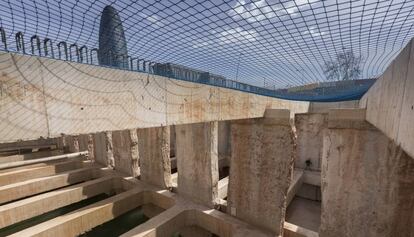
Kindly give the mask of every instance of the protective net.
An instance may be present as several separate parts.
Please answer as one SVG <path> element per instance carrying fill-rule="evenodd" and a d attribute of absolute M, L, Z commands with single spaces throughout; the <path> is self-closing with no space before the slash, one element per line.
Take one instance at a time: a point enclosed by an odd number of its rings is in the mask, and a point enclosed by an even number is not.
<path fill-rule="evenodd" d="M 413 36 L 413 18 L 414 0 L 382 1 L 366 0 L 350 1 L 328 0 L 324 1 L 310 0 L 277 1 L 267 0 L 248 1 L 244 0 L 219 1 L 140 0 L 135 1 L 125 0 L 110 1 L 106 0 L 85 1 L 65 0 L 19 1 L 3 0 L 0 5 L 1 49 L 11 51 L 122 69 L 147 72 L 178 79 L 230 88 L 263 95 L 294 100 L 321 101 L 340 101 L 360 98 Z"/>

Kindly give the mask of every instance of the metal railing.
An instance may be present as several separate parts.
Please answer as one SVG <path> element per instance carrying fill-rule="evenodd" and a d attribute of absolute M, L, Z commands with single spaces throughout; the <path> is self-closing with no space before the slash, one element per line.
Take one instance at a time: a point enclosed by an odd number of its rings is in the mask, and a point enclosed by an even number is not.
<path fill-rule="evenodd" d="M 316 87 L 314 91 L 302 91 L 298 90 L 293 92 L 286 89 L 273 90 L 267 88 L 259 87 L 228 79 L 222 76 L 171 63 L 157 63 L 153 61 L 127 55 L 115 55 L 110 49 L 108 53 L 110 61 L 115 58 L 121 58 L 123 63 L 121 67 L 112 67 L 124 70 L 143 72 L 163 76 L 170 78 L 232 89 L 255 94 L 289 100 L 330 102 L 335 101 L 353 100 L 361 98 L 364 93 L 368 90 L 374 81 L 369 81 L 352 86 L 335 88 L 334 84 L 330 87 L 326 84 L 322 93 Z M 89 50 L 86 45 L 79 47 L 76 43 L 70 44 L 69 49 L 67 42 L 61 41 L 57 44 L 58 58 L 55 58 L 55 54 L 52 40 L 48 38 L 43 39 L 43 45 L 39 35 L 34 35 L 30 38 L 31 54 L 33 55 L 42 56 L 62 60 L 95 65 L 99 65 L 99 55 L 103 53 L 96 48 Z M 16 51 L 19 53 L 27 54 L 25 47 L 24 34 L 20 32 L 15 33 Z M 10 47 L 7 43 L 7 37 L 4 29 L 0 26 L 0 33 L 3 49 L 5 51 L 9 51 Z M 342 88 L 347 90 L 340 90 Z"/>

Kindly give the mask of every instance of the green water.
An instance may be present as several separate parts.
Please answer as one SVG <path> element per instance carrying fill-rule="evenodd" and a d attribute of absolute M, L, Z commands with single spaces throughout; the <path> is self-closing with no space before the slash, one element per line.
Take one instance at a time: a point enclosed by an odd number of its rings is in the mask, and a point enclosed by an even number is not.
<path fill-rule="evenodd" d="M 0 237 L 7 236 L 25 229 L 36 225 L 54 218 L 68 213 L 84 207 L 107 198 L 111 196 L 105 194 L 100 194 L 100 195 L 69 205 L 49 212 L 23 221 L 4 228 L 0 229 Z"/>
<path fill-rule="evenodd" d="M 105 237 L 118 236 L 126 232 L 147 221 L 149 218 L 145 216 L 143 212 L 141 207 L 138 207 L 112 220 L 94 228 L 91 230 L 79 236 L 82 237 Z"/>

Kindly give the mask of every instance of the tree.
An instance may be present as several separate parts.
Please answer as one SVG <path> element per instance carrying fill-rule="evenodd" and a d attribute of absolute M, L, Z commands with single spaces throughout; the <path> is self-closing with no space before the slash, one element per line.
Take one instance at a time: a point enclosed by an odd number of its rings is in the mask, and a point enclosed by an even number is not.
<path fill-rule="evenodd" d="M 346 51 L 348 52 L 341 53 L 337 55 L 336 61 L 325 62 L 324 69 L 324 73 L 327 79 L 335 81 L 344 80 L 351 80 L 356 79 L 360 76 L 361 72 L 361 68 L 362 56 L 355 56 L 352 51 Z"/>

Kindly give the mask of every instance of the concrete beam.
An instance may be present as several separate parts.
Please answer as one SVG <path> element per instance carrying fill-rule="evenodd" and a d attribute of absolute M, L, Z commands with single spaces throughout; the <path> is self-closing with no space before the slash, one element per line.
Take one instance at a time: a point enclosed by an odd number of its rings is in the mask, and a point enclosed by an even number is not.
<path fill-rule="evenodd" d="M 85 199 L 90 198 L 102 193 L 110 193 L 113 186 L 112 181 L 113 177 L 107 176 L 109 177 L 104 177 L 65 188 L 49 192 L 1 206 L 0 207 L 0 229 L 19 222 L 51 211 L 80 201 Z"/>
<path fill-rule="evenodd" d="M 175 173 L 174 172 L 171 176 L 172 184 L 173 187 L 177 187 L 178 185 L 177 180 L 178 182 L 178 172 Z"/>
<path fill-rule="evenodd" d="M 152 128 L 139 129 L 137 130 L 138 138 L 138 147 L 140 159 L 140 179 L 143 181 L 162 188 L 167 188 L 172 187 L 171 173 L 170 152 L 169 146 L 170 146 L 170 127 L 156 127 Z"/>
<path fill-rule="evenodd" d="M 222 156 L 218 158 L 219 169 L 226 167 L 229 167 L 229 161 L 228 157 Z M 171 169 L 176 169 L 177 167 L 177 157 L 171 157 L 170 159 L 171 165 Z"/>
<path fill-rule="evenodd" d="M 65 161 L 65 158 L 63 158 L 57 160 L 45 162 L 32 164 L 30 165 L 20 166 L 12 168 L 6 169 L 2 169 L 0 170 L 0 174 L 5 173 L 12 172 L 16 171 L 23 170 L 30 168 L 44 167 L 46 166 L 56 164 Z"/>
<path fill-rule="evenodd" d="M 0 146 L 0 153 L 2 152 L 13 151 L 26 150 L 37 149 L 42 148 L 55 149 L 57 145 L 57 138 L 39 139 L 38 138 L 35 140 L 19 141 L 15 142 L 1 143 Z"/>
<path fill-rule="evenodd" d="M 83 161 L 77 160 L 68 160 L 70 161 L 65 161 L 45 166 L 30 168 L 22 169 L 15 171 L 0 173 L 0 186 L 3 186 L 32 179 L 37 178 L 54 175 L 71 170 L 76 169 L 83 167 Z"/>
<path fill-rule="evenodd" d="M 0 187 L 0 203 L 4 203 L 26 197 L 40 193 L 69 185 L 88 180 L 94 178 L 94 171 L 96 168 L 87 167 L 89 168 L 83 168 L 67 172 L 53 176 L 38 178 L 25 181 L 4 186 Z"/>
<path fill-rule="evenodd" d="M 414 164 L 414 160 L 410 157 L 392 140 L 359 116 L 347 119 L 334 114 L 329 121 L 329 128 L 324 138 L 322 166 L 322 210 L 320 236 L 359 236 L 363 237 L 384 236 L 411 236 L 414 232 L 414 204 Z M 352 114 L 361 112 L 356 111 Z"/>
<path fill-rule="evenodd" d="M 316 171 L 304 170 L 303 179 L 303 183 L 304 183 L 320 187 L 321 185 L 321 172 Z"/>
<path fill-rule="evenodd" d="M 226 177 L 224 178 L 220 180 L 219 179 L 218 186 L 218 197 L 219 199 L 223 199 L 227 197 L 228 193 L 228 187 L 229 177 Z"/>
<path fill-rule="evenodd" d="M 211 236 L 212 234 L 223 237 L 243 237 L 247 236 L 264 237 L 268 237 L 272 236 L 271 234 L 257 229 L 214 209 L 212 210 L 188 209 L 188 207 L 176 205 L 128 232 L 120 236 L 123 237 L 148 237 L 171 236 L 178 233 L 183 236 Z"/>
<path fill-rule="evenodd" d="M 0 159 L 0 164 L 5 163 L 15 162 L 20 161 L 30 160 L 38 158 L 47 157 L 51 156 L 62 155 L 63 152 L 60 150 L 48 150 L 46 151 L 42 151 L 34 152 L 23 154 L 19 154 L 7 156 L 1 156 Z"/>
<path fill-rule="evenodd" d="M 28 165 L 38 163 L 47 162 L 65 159 L 74 158 L 82 158 L 88 155 L 88 154 L 87 150 L 86 152 L 79 152 L 67 154 L 60 155 L 42 158 L 30 160 L 23 161 L 19 161 L 2 164 L 0 164 L 0 169 L 7 169 L 15 167 Z"/>
<path fill-rule="evenodd" d="M 77 236 L 95 227 L 113 219 L 126 212 L 144 204 L 144 194 L 137 189 L 133 189 L 114 196 L 75 211 L 39 224 L 16 233 L 9 236 Z"/>
<path fill-rule="evenodd" d="M 285 221 L 284 224 L 284 237 L 319 237 L 319 235 L 318 233 L 308 229 L 293 224 Z"/>
<path fill-rule="evenodd" d="M 232 146 L 228 197 L 227 201 L 228 205 L 227 211 L 232 215 L 242 220 L 270 231 L 277 235 L 281 234 L 283 230 L 283 223 L 286 206 L 286 200 L 293 167 L 293 149 L 294 137 L 290 121 L 290 114 L 288 110 L 266 110 L 264 118 L 249 119 L 232 121 L 231 128 L 231 142 Z"/>
<path fill-rule="evenodd" d="M 329 111 L 328 116 L 328 128 L 334 128 L 338 129 L 342 128 L 345 129 L 349 128 L 358 129 L 368 129 L 375 130 L 376 128 L 370 124 L 365 120 L 366 114 L 366 110 L 364 109 L 333 109 Z"/>
<path fill-rule="evenodd" d="M 168 209 L 138 226 L 120 236 L 121 237 L 151 237 L 164 236 L 168 236 L 168 234 L 172 234 L 175 227 L 176 228 L 185 225 L 185 220 L 181 213 L 185 210 L 179 206 L 173 206 L 172 208 Z"/>
<path fill-rule="evenodd" d="M 176 153 L 178 158 L 177 162 L 179 178 L 178 179 L 178 193 L 196 202 L 212 207 L 218 198 L 218 182 L 219 178 L 218 163 L 218 149 L 217 145 L 218 139 L 217 135 L 218 123 L 216 122 L 209 122 L 205 123 L 201 123 L 181 125 L 176 125 Z"/>

